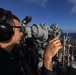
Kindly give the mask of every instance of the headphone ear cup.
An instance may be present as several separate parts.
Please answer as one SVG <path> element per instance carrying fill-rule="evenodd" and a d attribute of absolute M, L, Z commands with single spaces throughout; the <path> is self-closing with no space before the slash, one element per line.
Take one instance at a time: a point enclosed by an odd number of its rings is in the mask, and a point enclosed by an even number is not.
<path fill-rule="evenodd" d="M 0 42 L 9 40 L 12 36 L 14 33 L 12 26 L 6 22 L 2 21 L 4 22 L 0 22 Z"/>

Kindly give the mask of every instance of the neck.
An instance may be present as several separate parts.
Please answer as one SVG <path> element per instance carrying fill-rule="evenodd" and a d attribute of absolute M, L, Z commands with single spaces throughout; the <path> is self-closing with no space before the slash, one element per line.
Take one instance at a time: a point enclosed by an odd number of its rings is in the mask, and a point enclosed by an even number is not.
<path fill-rule="evenodd" d="M 14 47 L 14 45 L 4 44 L 3 43 L 0 45 L 1 47 L 2 48 L 8 52 L 11 53 L 11 52 Z"/>

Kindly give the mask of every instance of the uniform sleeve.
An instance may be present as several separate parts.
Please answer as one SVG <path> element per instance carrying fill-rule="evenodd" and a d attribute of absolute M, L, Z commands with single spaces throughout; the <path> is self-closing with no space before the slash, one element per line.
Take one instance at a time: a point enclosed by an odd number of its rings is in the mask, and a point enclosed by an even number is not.
<path fill-rule="evenodd" d="M 55 75 L 54 72 L 47 69 L 46 69 L 44 65 L 43 65 L 42 69 L 40 70 L 42 70 L 41 75 Z"/>
<path fill-rule="evenodd" d="M 71 67 L 69 67 L 68 74 L 69 75 L 76 75 L 76 69 Z"/>

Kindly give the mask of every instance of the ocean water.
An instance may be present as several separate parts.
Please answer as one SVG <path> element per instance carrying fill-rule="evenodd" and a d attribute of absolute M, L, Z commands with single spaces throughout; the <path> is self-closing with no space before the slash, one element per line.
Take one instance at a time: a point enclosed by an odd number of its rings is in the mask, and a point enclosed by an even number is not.
<path fill-rule="evenodd" d="M 76 40 L 76 33 L 68 33 L 68 37 L 69 36 Z M 65 36 L 67 33 L 64 33 Z"/>

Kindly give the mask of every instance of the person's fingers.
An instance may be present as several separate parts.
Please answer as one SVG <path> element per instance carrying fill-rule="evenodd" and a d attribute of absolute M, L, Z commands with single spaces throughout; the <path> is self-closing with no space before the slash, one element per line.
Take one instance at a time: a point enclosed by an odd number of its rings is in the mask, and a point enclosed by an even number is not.
<path fill-rule="evenodd" d="M 56 45 L 55 44 L 61 43 L 60 40 L 55 40 L 55 41 L 50 44 Z"/>
<path fill-rule="evenodd" d="M 55 46 L 57 50 L 61 49 L 62 47 L 62 45 L 60 45 L 56 46 L 58 45 Z"/>
<path fill-rule="evenodd" d="M 51 43 L 59 39 L 58 38 L 58 37 L 55 38 L 49 41 L 49 43 Z"/>

